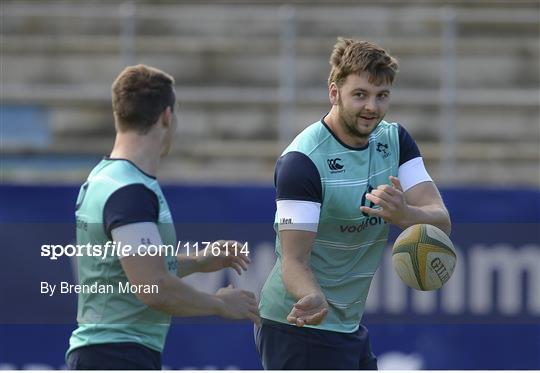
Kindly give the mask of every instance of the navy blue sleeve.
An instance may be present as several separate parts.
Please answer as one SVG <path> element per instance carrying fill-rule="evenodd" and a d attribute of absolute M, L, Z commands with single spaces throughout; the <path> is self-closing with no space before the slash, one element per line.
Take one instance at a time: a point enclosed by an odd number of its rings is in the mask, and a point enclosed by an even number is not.
<path fill-rule="evenodd" d="M 159 205 L 157 195 L 151 190 L 142 184 L 131 184 L 116 190 L 108 199 L 105 204 L 103 214 L 103 224 L 108 237 L 112 240 L 111 231 L 115 228 L 129 224 L 143 222 L 158 222 L 159 212 Z"/>
<path fill-rule="evenodd" d="M 322 187 L 319 173 L 315 165 L 311 159 L 301 152 L 294 151 L 286 154 L 278 159 L 276 166 L 274 178 L 276 189 L 276 200 L 295 200 L 310 201 L 322 203 Z"/>
<path fill-rule="evenodd" d="M 399 140 L 400 151 L 399 166 L 400 166 L 410 160 L 421 156 L 418 146 L 414 140 L 404 127 L 403 128 L 400 124 L 398 128 Z"/>

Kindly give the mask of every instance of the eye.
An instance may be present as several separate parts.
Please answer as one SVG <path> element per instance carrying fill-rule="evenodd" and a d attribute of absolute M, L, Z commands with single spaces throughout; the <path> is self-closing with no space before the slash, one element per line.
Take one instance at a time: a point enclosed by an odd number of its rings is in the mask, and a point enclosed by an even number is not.
<path fill-rule="evenodd" d="M 364 92 L 356 92 L 354 95 L 355 97 L 364 98 L 366 96 Z"/>
<path fill-rule="evenodd" d="M 389 93 L 387 92 L 382 92 L 384 93 L 380 93 L 378 96 L 379 99 L 387 99 L 389 97 Z"/>

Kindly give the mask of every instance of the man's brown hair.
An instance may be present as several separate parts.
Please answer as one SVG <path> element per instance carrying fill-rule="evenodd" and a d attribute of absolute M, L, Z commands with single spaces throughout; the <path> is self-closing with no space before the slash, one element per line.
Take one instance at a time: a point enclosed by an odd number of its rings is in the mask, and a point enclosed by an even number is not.
<path fill-rule="evenodd" d="M 146 134 L 157 121 L 161 113 L 169 106 L 173 112 L 176 99 L 174 91 L 174 78 L 168 74 L 158 69 L 140 64 L 133 66 L 128 66 L 121 72 L 112 85 L 112 104 L 119 131 L 125 131 L 132 130 L 136 131 L 140 134 Z"/>
<path fill-rule="evenodd" d="M 328 80 L 328 86 L 333 82 L 340 88 L 342 86 L 348 75 L 353 74 L 359 75 L 364 72 L 368 73 L 369 77 L 369 82 L 377 85 L 386 84 L 392 84 L 398 71 L 398 61 L 387 53 L 384 49 L 373 43 L 366 41 L 361 41 L 338 37 L 330 58 L 331 71 Z"/>

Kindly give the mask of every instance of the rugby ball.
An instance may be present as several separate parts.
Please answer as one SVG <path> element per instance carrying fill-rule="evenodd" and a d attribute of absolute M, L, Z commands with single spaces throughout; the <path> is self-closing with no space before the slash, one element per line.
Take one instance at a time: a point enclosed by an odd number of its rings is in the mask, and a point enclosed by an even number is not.
<path fill-rule="evenodd" d="M 450 239 L 443 231 L 436 227 L 428 224 L 416 224 L 405 229 L 397 238 L 393 246 L 392 257 L 393 266 L 395 271 L 403 282 L 410 287 L 418 290 L 427 291 L 435 290 L 441 288 L 451 277 L 455 267 L 457 258 L 455 249 Z"/>

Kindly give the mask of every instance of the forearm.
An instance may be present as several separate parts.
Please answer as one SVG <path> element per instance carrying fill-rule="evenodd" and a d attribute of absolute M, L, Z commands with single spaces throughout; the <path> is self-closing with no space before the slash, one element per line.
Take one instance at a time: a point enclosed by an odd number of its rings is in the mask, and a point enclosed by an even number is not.
<path fill-rule="evenodd" d="M 139 299 L 151 307 L 159 310 L 173 316 L 199 316 L 220 315 L 223 305 L 222 301 L 215 295 L 202 292 L 186 284 L 177 277 L 169 274 L 166 274 L 152 282 L 158 285 L 158 293 L 140 295 Z"/>
<path fill-rule="evenodd" d="M 282 261 L 282 265 L 283 281 L 286 289 L 296 300 L 300 299 L 309 294 L 319 294 L 324 295 L 311 269 L 309 264 L 298 260 L 290 259 Z"/>
<path fill-rule="evenodd" d="M 408 206 L 408 212 L 407 217 L 400 226 L 400 228 L 404 229 L 415 224 L 429 224 L 438 227 L 448 235 L 450 235 L 451 229 L 451 223 L 448 211 L 443 207 L 438 204 L 433 204 L 420 207 L 414 206 Z"/>
<path fill-rule="evenodd" d="M 189 256 L 182 254 L 178 255 L 177 256 L 178 268 L 177 275 L 181 278 L 189 275 L 193 273 L 198 272 L 198 257 Z"/>

